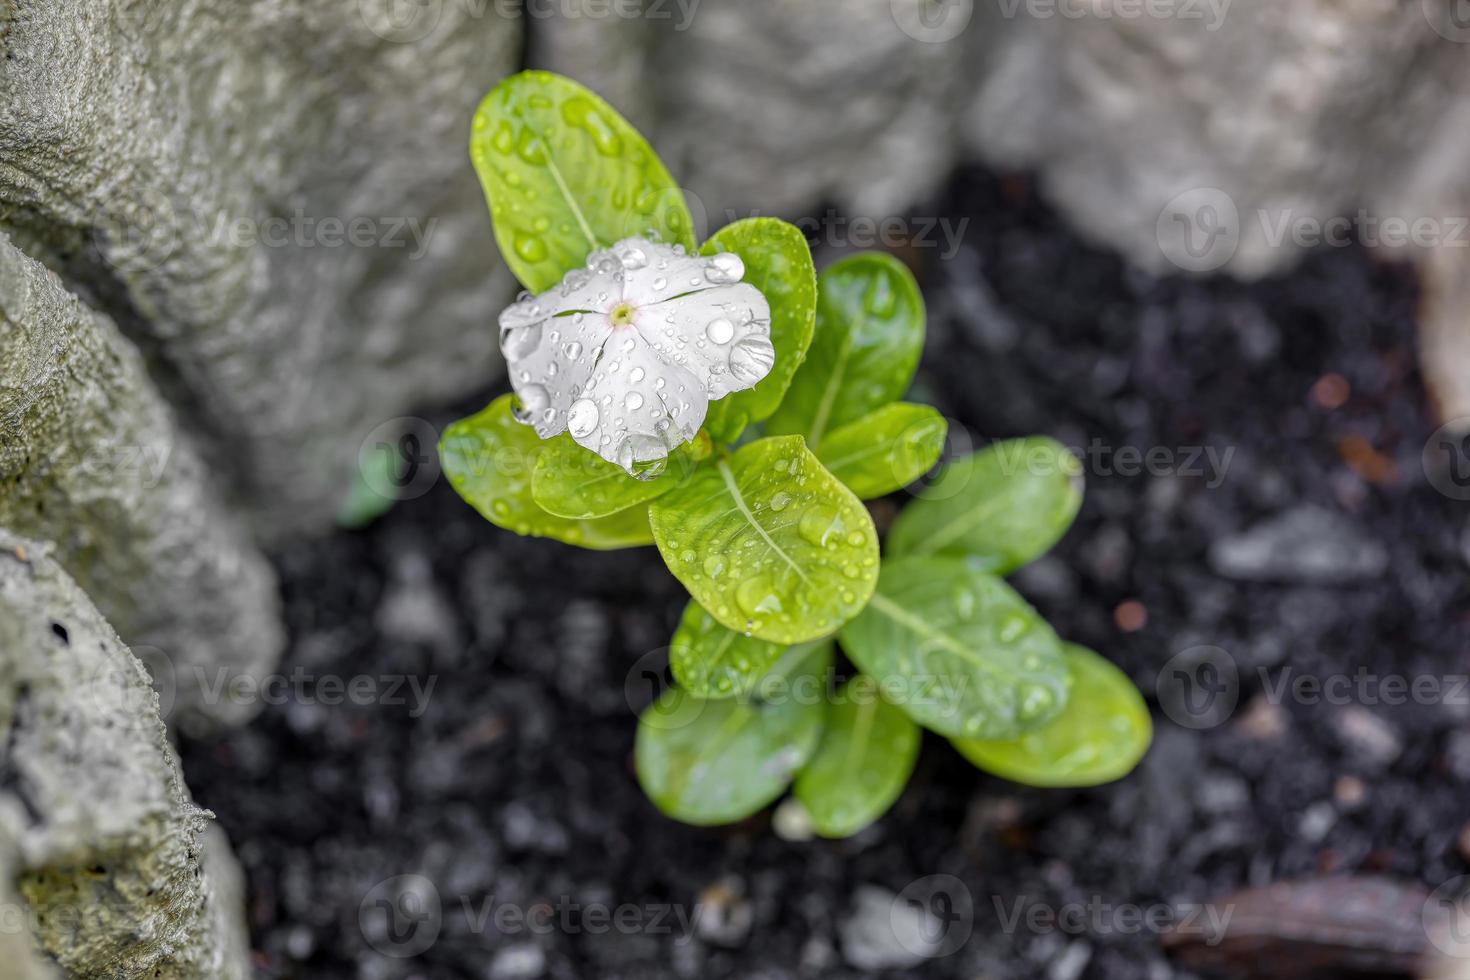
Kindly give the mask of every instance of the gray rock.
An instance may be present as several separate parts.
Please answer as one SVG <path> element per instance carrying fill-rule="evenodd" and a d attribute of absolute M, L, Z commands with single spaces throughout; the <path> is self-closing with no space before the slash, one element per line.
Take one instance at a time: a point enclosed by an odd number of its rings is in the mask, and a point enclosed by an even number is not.
<path fill-rule="evenodd" d="M 822 219 L 809 209 L 828 202 L 852 214 L 875 218 L 899 214 L 938 185 L 956 158 L 951 106 L 969 87 L 966 43 L 929 43 L 914 36 L 928 0 L 771 0 L 757 3 L 672 2 L 658 6 L 663 15 L 613 23 L 583 17 L 532 22 L 532 54 L 538 66 L 566 73 L 604 92 L 630 120 L 654 135 L 655 145 L 692 198 L 697 230 L 706 233 L 734 219 L 763 214 Z M 853 244 L 837 224 L 805 229 L 831 245 Z"/>
<path fill-rule="evenodd" d="M 1403 750 L 1403 740 L 1396 728 L 1381 716 L 1361 706 L 1350 705 L 1334 713 L 1331 717 L 1333 726 L 1338 736 L 1351 751 L 1351 760 L 1371 769 L 1387 767 L 1397 760 Z"/>
<path fill-rule="evenodd" d="M 50 271 L 21 253 L 0 233 L 0 487 L 0 527 L 56 543 L 55 558 L 85 588 L 128 642 L 145 655 L 170 707 L 185 717 L 233 723 L 253 710 L 217 695 L 223 683 L 239 675 L 260 676 L 274 667 L 283 645 L 274 574 L 248 537 L 150 381 L 139 354 L 108 319 L 87 309 Z"/>
<path fill-rule="evenodd" d="M 1289 266 L 1309 247 L 1289 233 L 1275 242 L 1282 218 L 1323 220 L 1368 207 L 1381 217 L 1464 213 L 1433 210 L 1447 188 L 1462 189 L 1466 127 L 1464 93 L 1470 80 L 1470 50 L 1452 24 L 1431 22 L 1424 4 L 1316 0 L 1287 4 L 1263 0 L 1165 5 L 1164 16 L 1123 16 L 1110 5 L 1070 4 L 1080 15 L 1062 16 L 1055 5 L 1002 5 L 979 4 L 969 34 L 984 37 L 984 77 L 965 115 L 968 149 L 1002 168 L 1037 168 L 1045 189 L 1083 232 L 1152 270 L 1226 271 L 1249 278 Z M 1180 251 L 1186 229 L 1196 236 L 1194 256 Z"/>
<path fill-rule="evenodd" d="M 914 966 L 938 950 L 938 943 L 929 937 L 941 934 L 938 922 L 926 908 L 900 900 L 894 893 L 877 886 L 863 885 L 854 892 L 852 911 L 838 927 L 843 957 L 849 965 L 860 970 L 902 969 Z"/>
<path fill-rule="evenodd" d="M 207 0 L 33 0 L 21 16 L 6 18 L 0 61 L 0 224 L 118 322 L 145 348 L 152 368 L 263 528 L 274 532 L 327 525 L 347 490 L 358 447 L 374 428 L 422 401 L 443 401 L 491 380 L 495 354 L 494 312 L 514 286 L 496 258 L 488 216 L 467 155 L 470 118 L 483 94 L 518 64 L 523 25 L 499 16 L 500 4 L 424 3 L 417 20 L 386 0 L 298 0 L 228 9 Z"/>
<path fill-rule="evenodd" d="M 242 915 L 242 881 L 221 835 L 206 832 L 211 814 L 193 805 L 169 742 L 146 673 L 92 603 L 52 557 L 48 547 L 0 531 L 0 765 L 6 777 L 0 793 L 0 865 L 12 861 L 41 946 L 69 976 L 174 980 L 244 980 L 249 976 L 248 947 Z"/>
<path fill-rule="evenodd" d="M 1383 545 L 1367 536 L 1353 522 L 1333 512 L 1311 505 L 1301 505 L 1272 517 L 1247 530 L 1215 540 L 1209 551 L 1209 563 L 1218 574 L 1240 580 L 1304 582 L 1314 584 L 1338 584 L 1370 579 L 1387 571 L 1389 556 Z"/>
<path fill-rule="evenodd" d="M 535 942 L 521 942 L 508 946 L 497 951 L 491 964 L 488 976 L 492 980 L 531 980 L 542 975 L 545 969 L 545 954 Z"/>

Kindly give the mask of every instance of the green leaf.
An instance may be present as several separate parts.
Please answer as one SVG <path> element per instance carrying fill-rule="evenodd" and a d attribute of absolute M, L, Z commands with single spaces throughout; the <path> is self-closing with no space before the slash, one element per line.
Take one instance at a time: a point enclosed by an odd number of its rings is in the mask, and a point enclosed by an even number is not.
<path fill-rule="evenodd" d="M 752 389 L 736 392 L 710 405 L 705 426 L 717 441 L 732 443 L 747 425 L 765 420 L 777 409 L 805 356 L 813 335 L 816 311 L 817 285 L 811 253 L 804 234 L 793 225 L 775 218 L 752 218 L 733 223 L 716 233 L 699 251 L 706 256 L 728 251 L 739 256 L 745 265 L 744 281 L 755 286 L 766 297 L 771 309 L 771 339 L 777 355 L 770 373 Z"/>
<path fill-rule="evenodd" d="M 544 292 L 559 283 L 567 271 L 582 266 L 590 252 L 631 236 L 650 235 L 694 249 L 693 224 L 681 192 L 645 139 L 598 95 L 572 80 L 546 71 L 526 71 L 505 79 L 484 98 L 475 116 L 469 149 L 492 213 L 495 237 L 506 263 L 529 291 Z"/>
<path fill-rule="evenodd" d="M 1060 641 L 1045 620 L 1001 579 L 979 571 L 961 559 L 935 557 L 884 561 L 878 587 L 867 608 L 841 631 L 842 647 L 857 666 L 878 681 L 888 698 L 918 722 L 948 737 L 1010 738 L 1050 722 L 1066 705 L 1068 672 Z"/>
<path fill-rule="evenodd" d="M 672 453 L 661 475 L 645 480 L 632 477 L 621 467 L 580 446 L 566 433 L 546 441 L 534 467 L 532 485 L 533 500 L 544 510 L 556 516 L 578 519 L 605 517 L 657 498 L 688 478 L 694 465 L 686 449 L 681 447 Z"/>
<path fill-rule="evenodd" d="M 1085 787 L 1113 781 L 1130 773 L 1146 753 L 1152 738 L 1151 718 L 1143 698 L 1127 676 L 1109 661 L 1081 646 L 1065 644 L 1065 652 L 1071 671 L 1071 696 L 1067 708 L 1048 725 L 1012 740 L 952 740 L 957 749 L 977 767 L 1012 781 L 1039 787 Z"/>
<path fill-rule="evenodd" d="M 698 602 L 690 601 L 671 642 L 670 663 L 675 678 L 680 685 L 696 696 L 715 699 L 745 695 L 773 667 L 787 648 L 782 645 L 746 636 L 729 629 L 718 622 Z"/>
<path fill-rule="evenodd" d="M 811 447 L 820 447 L 828 433 L 904 395 L 917 367 L 924 340 L 925 315 L 922 297 L 912 274 L 900 261 L 884 253 L 866 252 L 841 260 L 827 269 L 820 278 L 815 332 L 805 363 L 800 367 L 782 404 L 767 425 L 772 434 L 800 433 Z"/>
<path fill-rule="evenodd" d="M 910 503 L 897 518 L 887 541 L 888 552 L 893 556 L 943 554 L 970 557 L 983 569 L 1003 575 L 1041 556 L 1063 536 L 1081 506 L 1083 487 L 1080 462 L 1057 441 L 1036 437 L 999 442 L 982 451 L 953 460 L 915 502 Z"/>
<path fill-rule="evenodd" d="M 910 776 L 920 748 L 920 729 L 901 711 L 883 700 L 872 677 L 857 675 L 842 688 L 835 704 L 829 708 L 826 725 L 816 754 L 794 783 L 794 793 L 810 814 L 815 831 L 822 837 L 843 838 L 861 831 L 888 810 L 898 798 Z"/>
<path fill-rule="evenodd" d="M 635 766 L 640 785 L 662 812 L 683 822 L 699 825 L 725 824 L 743 819 L 777 799 L 811 757 L 819 741 L 827 708 L 821 680 L 831 665 L 831 644 L 827 643 L 793 650 L 800 661 L 791 679 L 773 688 L 769 700 L 753 703 L 743 699 L 704 700 L 680 688 L 671 688 L 641 714 L 635 744 Z"/>
<path fill-rule="evenodd" d="M 863 499 L 879 497 L 909 485 L 933 467 L 942 455 L 948 422 L 931 406 L 900 402 L 887 405 L 832 432 L 817 451 L 817 456 L 832 473 Z"/>
<path fill-rule="evenodd" d="M 533 501 L 532 476 L 536 461 L 546 446 L 531 427 L 515 421 L 511 414 L 512 394 L 499 397 L 478 414 L 451 424 L 440 439 L 439 450 L 443 470 L 458 494 L 495 525 L 525 536 L 548 537 L 582 547 L 601 550 L 638 546 L 653 543 L 645 506 L 638 506 L 598 520 L 572 520 L 547 513 Z"/>
<path fill-rule="evenodd" d="M 878 575 L 877 534 L 867 510 L 854 494 L 828 473 L 797 435 L 758 440 L 694 473 L 690 481 L 652 502 L 650 509 L 654 538 L 667 565 L 693 596 L 720 623 L 733 630 L 778 643 L 801 643 L 831 634 L 865 605 Z"/>

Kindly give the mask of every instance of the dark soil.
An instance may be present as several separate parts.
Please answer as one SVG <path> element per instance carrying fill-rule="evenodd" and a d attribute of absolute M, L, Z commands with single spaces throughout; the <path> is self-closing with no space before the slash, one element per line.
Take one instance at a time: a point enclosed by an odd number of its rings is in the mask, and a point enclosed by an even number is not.
<path fill-rule="evenodd" d="M 1456 843 L 1470 815 L 1470 694 L 1447 679 L 1431 703 L 1395 706 L 1356 685 L 1344 704 L 1267 695 L 1283 677 L 1373 674 L 1444 679 L 1470 672 L 1470 586 L 1466 509 L 1427 484 L 1419 454 L 1435 425 L 1415 362 L 1413 275 L 1362 250 L 1323 250 L 1287 277 L 1251 285 L 1144 275 L 1077 240 L 1022 181 L 966 171 L 931 213 L 971 221 L 958 257 L 912 250 L 931 309 L 930 340 L 917 388 L 976 441 L 1041 432 L 1088 451 L 1088 495 L 1078 522 L 1054 553 L 1015 580 L 1065 637 L 1100 650 L 1131 674 L 1155 707 L 1156 744 L 1141 769 L 1120 784 L 1084 791 L 1034 791 L 979 773 L 933 736 L 900 803 L 875 827 L 849 842 L 787 842 L 773 832 L 769 813 L 734 828 L 696 829 L 664 819 L 643 796 L 630 769 L 635 723 L 624 692 L 630 668 L 666 643 L 685 598 L 652 549 L 606 555 L 514 536 L 485 523 L 442 482 L 365 530 L 294 544 L 277 555 L 293 642 L 284 669 L 311 676 L 436 679 L 426 712 L 411 718 L 412 692 L 336 707 L 301 698 L 268 707 L 246 730 L 182 746 L 187 777 L 199 803 L 215 810 L 249 874 L 249 916 L 261 976 L 297 978 L 722 977 L 858 976 L 862 953 L 842 943 L 861 885 L 896 893 L 931 874 L 957 875 L 967 890 L 974 932 L 959 951 L 918 968 L 927 977 L 1161 978 L 1186 975 L 1163 951 L 1159 934 L 1100 912 L 1062 926 L 1005 923 L 1014 909 L 1203 903 L 1249 885 L 1332 872 L 1381 874 L 1428 890 L 1468 870 Z M 1239 670 L 1239 707 L 1213 727 L 1186 729 L 1159 711 L 1155 679 L 1171 656 L 1204 645 L 1227 650 Z M 1210 561 L 1245 530 L 1311 503 L 1339 518 L 1322 542 L 1328 566 L 1302 567 L 1298 547 L 1253 568 Z M 439 896 L 439 917 L 385 936 L 378 898 L 421 909 L 380 883 L 403 874 L 426 877 Z M 1120 447 L 1169 450 L 1173 473 L 1126 475 Z M 1191 447 L 1234 450 L 1222 478 Z M 552 928 L 526 928 L 515 911 L 540 909 Z M 483 403 L 490 395 L 429 419 L 439 426 Z M 677 918 L 704 903 L 692 940 Z M 625 904 L 623 929 L 595 917 Z M 878 504 L 880 521 L 906 498 Z"/>

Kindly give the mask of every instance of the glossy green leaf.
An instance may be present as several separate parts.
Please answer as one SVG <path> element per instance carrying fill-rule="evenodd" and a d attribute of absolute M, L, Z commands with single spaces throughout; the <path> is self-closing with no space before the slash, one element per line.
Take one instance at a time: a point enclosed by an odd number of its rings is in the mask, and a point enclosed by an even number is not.
<path fill-rule="evenodd" d="M 832 432 L 821 444 L 816 455 L 832 473 L 862 499 L 879 497 L 909 485 L 931 469 L 942 455 L 948 421 L 930 406 L 900 402 L 886 405 Z"/>
<path fill-rule="evenodd" d="M 677 687 L 669 689 L 641 715 L 635 743 L 635 770 L 646 795 L 667 815 L 694 825 L 728 824 L 745 818 L 777 800 L 817 748 L 827 708 L 821 685 L 831 663 L 831 644 L 793 649 L 791 658 L 799 660 L 792 679 L 771 689 L 770 699 L 755 702 L 744 699 L 705 700 Z"/>
<path fill-rule="evenodd" d="M 767 425 L 772 434 L 801 433 L 811 447 L 820 447 L 829 433 L 904 395 L 913 379 L 923 345 L 925 329 L 924 303 L 914 277 L 900 261 L 884 253 L 866 252 L 836 262 L 820 276 L 815 333 L 805 362 L 799 369 L 782 404 Z"/>
<path fill-rule="evenodd" d="M 830 635 L 865 606 L 878 572 L 878 540 L 872 521 L 861 501 L 826 470 L 796 435 L 758 440 L 696 471 L 689 481 L 654 501 L 649 508 L 654 537 L 665 562 L 694 598 L 725 627 L 777 643 L 799 643 Z"/>
<path fill-rule="evenodd" d="M 779 660 L 787 647 L 735 632 L 721 624 L 696 602 L 691 601 L 687 606 L 670 645 L 670 664 L 676 681 L 695 696 L 716 699 L 746 694 Z"/>
<path fill-rule="evenodd" d="M 1041 616 L 1002 580 L 977 570 L 961 558 L 933 557 L 884 561 L 878 587 L 866 609 L 840 632 L 843 649 L 857 666 L 878 681 L 887 697 L 918 722 L 949 737 L 1009 738 L 1048 723 L 1066 705 L 1068 672 L 1060 640 Z"/>
<path fill-rule="evenodd" d="M 816 754 L 795 780 L 794 793 L 809 813 L 816 832 L 822 837 L 843 838 L 859 832 L 887 811 L 898 798 L 910 776 L 920 748 L 921 731 L 907 715 L 883 699 L 873 678 L 860 674 L 843 686 L 835 703 L 829 708 L 825 728 Z"/>
<path fill-rule="evenodd" d="M 572 80 L 546 71 L 525 71 L 505 79 L 486 96 L 474 117 L 470 148 L 473 161 L 492 213 L 495 236 L 504 260 L 527 289 L 540 293 L 558 284 L 569 270 L 582 266 L 590 252 L 631 236 L 650 235 L 694 249 L 693 225 L 682 193 L 644 138 L 598 95 Z"/>
<path fill-rule="evenodd" d="M 753 285 L 766 297 L 771 309 L 771 339 L 777 355 L 770 373 L 752 389 L 737 392 L 711 404 L 705 426 L 717 441 L 733 442 L 749 424 L 767 419 L 781 403 L 795 373 L 804 360 L 813 335 L 817 293 L 816 277 L 810 249 L 802 232 L 792 224 L 773 218 L 752 218 L 733 223 L 718 232 L 700 248 L 703 255 L 731 252 L 741 257 L 745 267 L 744 281 Z"/>
<path fill-rule="evenodd" d="M 479 413 L 451 424 L 440 439 L 439 452 L 443 470 L 458 494 L 495 525 L 525 536 L 547 537 L 583 547 L 601 550 L 638 546 L 653 543 L 646 508 L 641 505 L 598 520 L 573 520 L 549 514 L 535 503 L 532 492 L 532 476 L 536 462 L 546 446 L 531 427 L 517 422 L 511 415 L 512 394 L 499 397 Z"/>
<path fill-rule="evenodd" d="M 542 509 L 555 516 L 586 519 L 604 517 L 652 500 L 667 492 L 689 477 L 694 465 L 686 449 L 681 447 L 673 452 L 659 475 L 651 479 L 637 479 L 621 468 L 579 445 L 566 433 L 546 441 L 534 467 L 532 485 L 533 499 Z"/>
<path fill-rule="evenodd" d="M 892 556 L 943 554 L 967 556 L 985 570 L 1004 575 L 1044 554 L 1060 539 L 1075 518 L 1082 502 L 1083 482 L 1080 462 L 1059 443 L 1044 436 L 999 442 L 982 451 L 951 461 L 921 496 L 902 511 L 888 536 L 887 549 Z"/>
<path fill-rule="evenodd" d="M 1089 649 L 1067 643 L 1064 649 L 1071 672 L 1071 694 L 1067 708 L 1048 725 L 1011 740 L 952 740 L 957 749 L 979 768 L 1015 782 L 1042 787 L 1080 787 L 1097 785 L 1122 778 L 1134 769 L 1149 747 L 1152 735 L 1151 717 L 1142 696 L 1126 675 L 1114 665 Z"/>

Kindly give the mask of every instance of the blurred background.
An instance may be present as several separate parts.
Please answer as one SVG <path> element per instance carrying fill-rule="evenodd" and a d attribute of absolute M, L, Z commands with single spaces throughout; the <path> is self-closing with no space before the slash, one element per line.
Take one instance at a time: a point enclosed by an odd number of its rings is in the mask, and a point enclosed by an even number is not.
<path fill-rule="evenodd" d="M 1470 509 L 1470 4 L 1451 0 L 330 0 L 0 0 L 0 731 L 0 951 L 19 980 L 91 977 L 530 980 L 537 977 L 939 977 L 1107 980 L 1207 977 L 1470 977 Z M 687 828 L 657 814 L 631 775 L 633 730 L 685 598 L 652 551 L 605 554 L 516 538 L 485 523 L 446 486 L 432 450 L 442 429 L 503 391 L 494 318 L 519 288 L 500 262 L 467 152 L 470 114 L 496 81 L 524 67 L 551 68 L 596 89 L 650 138 L 688 195 L 700 238 L 735 219 L 776 214 L 806 231 L 820 266 L 846 250 L 883 248 L 915 269 L 931 315 L 916 394 L 950 417 L 952 454 L 1012 435 L 1054 435 L 1083 460 L 1088 494 L 1076 526 L 1015 584 L 1062 633 L 1120 664 L 1154 708 L 1155 747 L 1126 781 L 1090 790 L 1032 790 L 981 774 L 933 737 L 903 798 L 881 822 L 847 842 L 804 840 L 770 812 L 726 829 Z M 894 908 L 912 909 L 927 938 L 919 948 L 893 925 Z M 903 503 L 874 504 L 880 530 Z"/>

